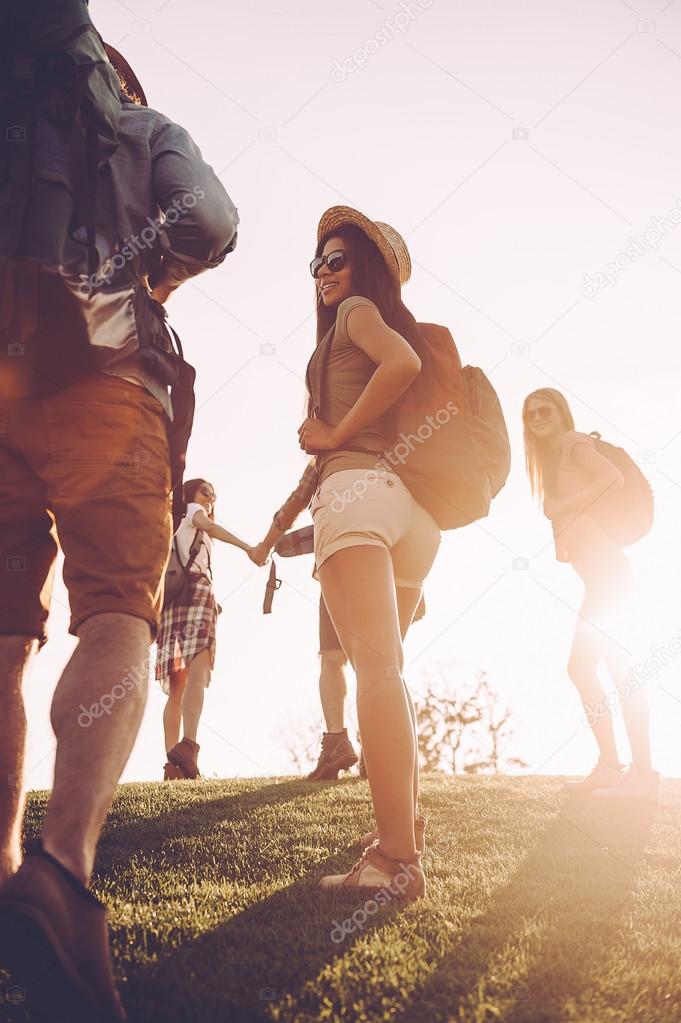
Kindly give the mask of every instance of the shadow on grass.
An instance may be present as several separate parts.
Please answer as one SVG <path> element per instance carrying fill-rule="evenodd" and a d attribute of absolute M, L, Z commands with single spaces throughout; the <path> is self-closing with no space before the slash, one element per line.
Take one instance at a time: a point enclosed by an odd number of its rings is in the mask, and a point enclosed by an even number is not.
<path fill-rule="evenodd" d="M 319 994 L 312 984 L 324 967 L 345 954 L 362 935 L 376 932 L 401 910 L 397 904 L 388 905 L 356 927 L 339 941 L 343 923 L 367 901 L 360 893 L 333 896 L 320 891 L 316 885 L 317 876 L 347 869 L 352 854 L 348 849 L 317 865 L 314 874 L 256 902 L 224 923 L 171 951 L 162 961 L 145 967 L 129 965 L 124 997 L 131 1023 L 218 1023 L 254 1023 L 265 1020 L 298 1018 L 300 1010 L 307 1010 L 306 1018 L 318 1018 Z"/>
<path fill-rule="evenodd" d="M 606 805 L 600 808 L 592 803 L 565 803 L 511 881 L 496 892 L 487 911 L 473 919 L 426 984 L 413 997 L 411 1006 L 399 1015 L 400 1023 L 457 1019 L 463 1023 L 502 1019 L 507 1023 L 557 1023 L 565 1018 L 563 1010 L 567 1001 L 578 998 L 598 971 L 630 906 L 638 869 L 655 812 L 653 808 Z"/>
<path fill-rule="evenodd" d="M 142 849 L 146 860 L 154 860 L 171 843 L 180 843 L 183 839 L 203 838 L 226 823 L 243 822 L 253 811 L 261 811 L 266 807 L 274 807 L 324 791 L 330 785 L 342 785 L 350 782 L 311 783 L 301 779 L 293 779 L 264 786 L 255 784 L 252 791 L 240 792 L 215 798 L 202 798 L 201 784 L 193 788 L 190 782 L 171 783 L 168 792 L 177 793 L 176 785 L 182 786 L 190 801 L 171 810 L 163 809 L 151 816 L 142 816 L 130 821 L 130 813 L 123 799 L 115 803 L 104 827 L 98 848 L 94 879 L 115 873 L 130 855 L 131 850 Z"/>

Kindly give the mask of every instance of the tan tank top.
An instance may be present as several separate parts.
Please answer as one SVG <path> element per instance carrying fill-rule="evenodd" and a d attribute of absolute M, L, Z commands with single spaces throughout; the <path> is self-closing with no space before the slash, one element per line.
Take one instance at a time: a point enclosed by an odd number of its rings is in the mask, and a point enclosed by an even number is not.
<path fill-rule="evenodd" d="M 331 426 L 336 426 L 357 401 L 376 369 L 376 365 L 349 337 L 347 331 L 347 318 L 352 309 L 363 304 L 378 309 L 373 302 L 361 296 L 351 296 L 339 304 L 334 325 L 319 343 L 308 364 L 306 375 L 307 385 L 316 414 Z M 318 480 L 319 484 L 332 473 L 345 469 L 372 468 L 376 466 L 377 457 L 393 443 L 395 435 L 395 418 L 393 410 L 389 410 L 347 441 L 347 447 L 317 455 Z"/>

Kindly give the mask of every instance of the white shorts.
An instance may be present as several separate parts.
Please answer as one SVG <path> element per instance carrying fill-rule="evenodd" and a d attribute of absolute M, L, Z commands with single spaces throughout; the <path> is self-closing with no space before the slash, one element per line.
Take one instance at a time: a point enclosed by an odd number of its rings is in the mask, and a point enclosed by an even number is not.
<path fill-rule="evenodd" d="M 441 535 L 437 524 L 427 511 L 417 503 L 397 474 L 390 471 L 360 468 L 336 471 L 323 480 L 310 506 L 314 524 L 315 578 L 321 565 L 338 550 L 356 546 L 378 546 L 388 549 L 392 559 L 396 586 L 420 589 L 433 563 L 440 545 Z"/>

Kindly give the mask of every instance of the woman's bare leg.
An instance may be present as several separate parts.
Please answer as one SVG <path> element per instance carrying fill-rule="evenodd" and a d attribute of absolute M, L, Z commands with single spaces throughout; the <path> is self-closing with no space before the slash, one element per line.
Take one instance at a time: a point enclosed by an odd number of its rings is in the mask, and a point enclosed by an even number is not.
<path fill-rule="evenodd" d="M 630 744 L 633 765 L 642 771 L 652 771 L 650 743 L 649 710 L 647 694 L 644 686 L 628 675 L 630 659 L 623 651 L 612 649 L 604 654 L 610 676 L 617 689 L 620 704 Z"/>
<path fill-rule="evenodd" d="M 176 673 L 171 673 L 169 677 L 169 693 L 163 715 L 165 746 L 166 752 L 171 750 L 180 740 L 180 735 L 182 712 L 182 700 L 187 680 L 187 671 L 184 669 Z"/>
<path fill-rule="evenodd" d="M 404 641 L 421 597 L 422 589 L 400 587 L 396 590 L 401 637 Z M 418 729 L 416 713 L 410 692 L 403 679 L 404 686 L 416 739 L 416 753 L 414 765 L 413 789 L 414 797 L 415 817 L 418 813 L 419 785 Z"/>
<path fill-rule="evenodd" d="M 596 671 L 602 652 L 602 646 L 593 627 L 588 625 L 580 616 L 577 626 L 568 664 L 568 673 L 578 691 L 602 759 L 613 765 L 617 765 L 619 761 L 612 720 L 611 709 Z"/>
<path fill-rule="evenodd" d="M 189 664 L 187 682 L 182 702 L 183 737 L 196 742 L 199 724 L 204 702 L 206 686 L 210 678 L 211 668 L 210 653 L 208 649 L 203 649 Z"/>
<path fill-rule="evenodd" d="M 414 831 L 414 768 L 416 756 L 416 740 L 413 722 L 402 676 L 403 658 L 398 611 L 391 558 L 385 547 L 359 546 L 338 550 L 326 560 L 319 571 L 324 599 L 337 632 L 356 674 L 358 718 L 381 847 L 388 857 L 411 860 L 416 854 Z"/>

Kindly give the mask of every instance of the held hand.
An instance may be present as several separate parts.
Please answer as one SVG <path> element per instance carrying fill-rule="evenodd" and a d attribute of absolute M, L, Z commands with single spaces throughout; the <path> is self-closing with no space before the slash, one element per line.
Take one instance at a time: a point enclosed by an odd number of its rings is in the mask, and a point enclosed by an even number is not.
<path fill-rule="evenodd" d="M 271 549 L 263 541 L 247 551 L 250 560 L 260 567 L 266 565 L 269 559 Z"/>
<path fill-rule="evenodd" d="M 298 431 L 300 447 L 310 454 L 320 451 L 334 450 L 339 442 L 335 428 L 330 426 L 320 419 L 308 418 L 303 422 Z"/>

